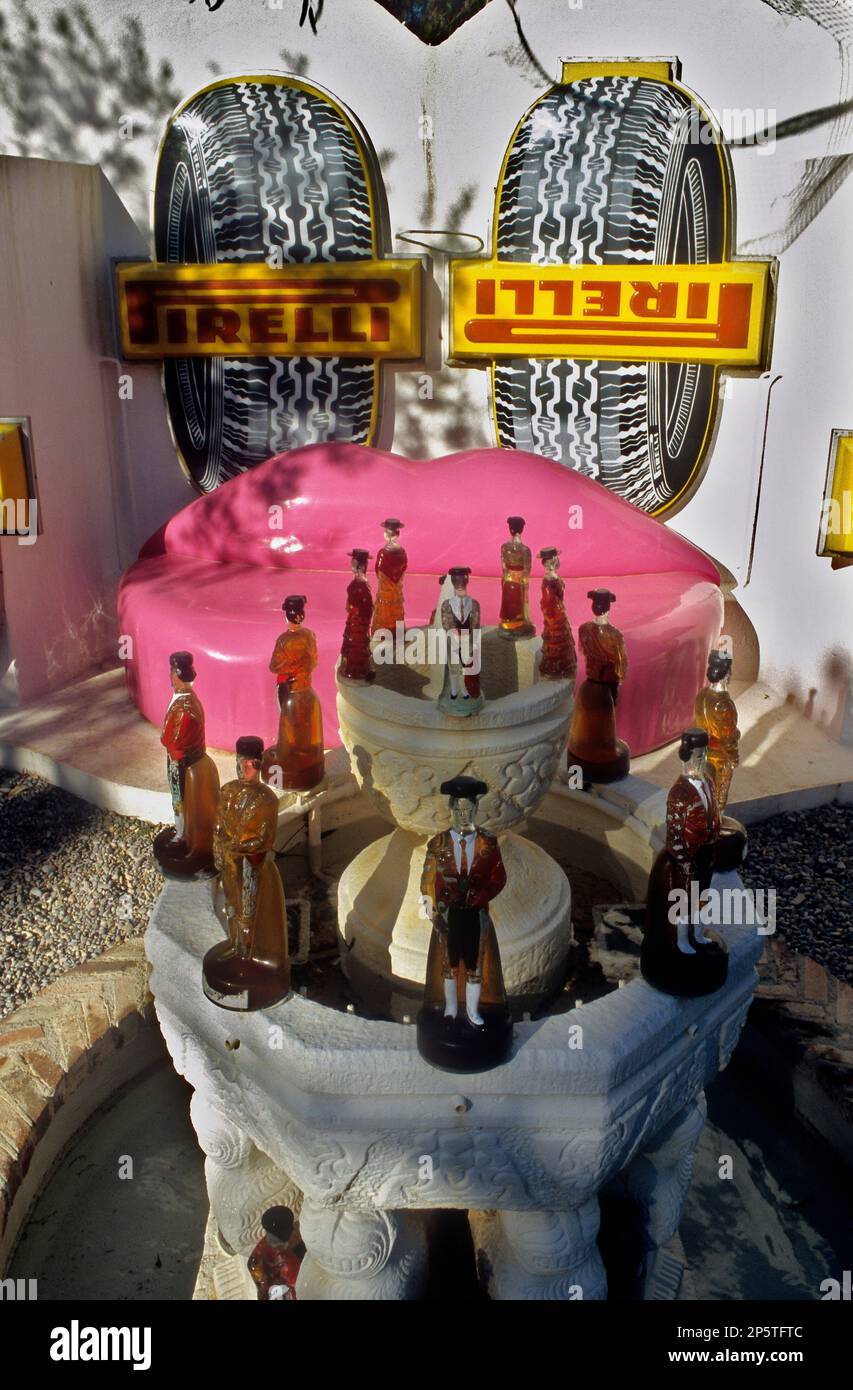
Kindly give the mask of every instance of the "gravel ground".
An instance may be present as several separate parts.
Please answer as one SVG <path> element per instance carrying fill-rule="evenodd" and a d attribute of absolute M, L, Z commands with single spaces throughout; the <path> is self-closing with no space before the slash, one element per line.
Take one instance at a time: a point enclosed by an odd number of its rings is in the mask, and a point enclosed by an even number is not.
<path fill-rule="evenodd" d="M 0 771 L 0 1019 L 72 967 L 145 930 L 150 911 L 163 882 L 150 851 L 155 828 L 143 822 L 102 811 L 36 777 Z"/>
<path fill-rule="evenodd" d="M 776 889 L 776 931 L 790 948 L 817 961 L 836 977 L 853 984 L 853 889 L 850 882 L 853 871 L 853 807 L 831 804 L 813 810 L 780 815 L 750 828 L 748 854 L 742 875 L 746 887 Z"/>

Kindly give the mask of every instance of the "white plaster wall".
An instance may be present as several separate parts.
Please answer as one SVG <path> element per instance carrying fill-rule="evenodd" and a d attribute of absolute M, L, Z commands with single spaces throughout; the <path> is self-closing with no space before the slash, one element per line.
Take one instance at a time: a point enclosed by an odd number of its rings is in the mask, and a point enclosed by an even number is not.
<path fill-rule="evenodd" d="M 754 554 L 750 557 L 769 380 L 731 380 L 705 482 L 673 524 L 725 565 L 738 582 L 737 595 L 759 632 L 764 676 L 803 702 L 836 735 L 842 730 L 847 700 L 847 671 L 853 652 L 850 570 L 837 572 L 814 554 L 830 429 L 852 424 L 850 326 L 850 187 L 845 184 L 789 247 L 781 231 L 805 160 L 849 152 L 852 126 L 835 123 L 764 149 L 737 152 L 739 250 L 755 254 L 781 250 L 776 345 L 771 376 L 783 373 L 772 392 Z M 372 0 L 326 0 L 317 35 L 298 25 L 301 0 L 226 0 L 211 14 L 200 0 L 137 0 L 127 7 L 94 0 L 89 7 L 106 39 L 117 34 L 129 13 L 140 18 L 152 59 L 170 58 L 179 90 L 187 94 L 219 72 L 282 70 L 282 49 L 308 56 L 307 77 L 329 88 L 359 116 L 385 160 L 392 228 L 445 227 L 453 205 L 464 194 L 471 203 L 458 225 L 488 239 L 495 182 L 507 142 L 520 115 L 548 84 L 521 54 L 510 7 L 494 0 L 440 48 L 427 48 Z M 839 42 L 808 18 L 777 10 L 803 10 L 782 0 L 681 0 L 582 0 L 518 0 L 516 8 L 531 48 L 552 77 L 566 57 L 678 55 L 686 84 L 714 109 L 772 109 L 780 120 L 848 98 L 850 77 Z M 419 403 L 412 374 L 398 377 L 395 448 L 414 455 L 436 454 L 492 440 L 485 373 L 444 371 L 435 375 L 433 404 Z M 147 472 L 165 445 L 151 418 L 160 408 L 153 391 L 144 409 L 126 410 L 134 532 L 169 493 L 163 478 L 152 489 Z M 853 28 L 852 0 L 838 0 L 834 22 Z M 152 168 L 157 131 L 136 136 Z M 43 22 L 64 5 L 38 0 Z M 434 122 L 431 142 L 422 140 L 424 114 Z"/>

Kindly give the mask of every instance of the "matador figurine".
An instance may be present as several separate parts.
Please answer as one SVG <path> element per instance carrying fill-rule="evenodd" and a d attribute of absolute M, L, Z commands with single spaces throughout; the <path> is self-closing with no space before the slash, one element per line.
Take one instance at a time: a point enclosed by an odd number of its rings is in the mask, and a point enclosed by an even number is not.
<path fill-rule="evenodd" d="M 258 1289 L 258 1299 L 262 1301 L 296 1301 L 296 1283 L 305 1249 L 292 1210 L 285 1206 L 276 1206 L 267 1209 L 261 1216 L 261 1225 L 264 1235 L 254 1248 L 248 1261 L 249 1272 Z"/>
<path fill-rule="evenodd" d="M 565 584 L 559 574 L 559 550 L 553 546 L 540 550 L 538 557 L 542 562 L 545 572 L 541 587 L 541 607 L 543 619 L 542 650 L 539 671 L 539 679 L 574 679 L 577 669 L 577 654 L 564 600 Z"/>
<path fill-rule="evenodd" d="M 441 712 L 455 716 L 466 716 L 479 713 L 484 704 L 480 681 L 480 669 L 481 611 L 479 602 L 468 594 L 469 568 L 464 566 L 454 566 L 447 571 L 453 588 L 452 596 L 441 601 L 439 615 L 441 626 L 447 634 L 448 647 L 443 686 L 438 702 Z"/>
<path fill-rule="evenodd" d="M 382 523 L 385 542 L 377 554 L 375 568 L 378 584 L 371 629 L 373 634 L 380 630 L 388 631 L 396 638 L 396 622 L 404 623 L 403 579 L 407 568 L 407 553 L 398 540 L 403 523 L 396 518 L 388 518 Z"/>
<path fill-rule="evenodd" d="M 417 1022 L 419 1051 L 431 1064 L 453 1071 L 478 1071 L 495 1065 L 507 1058 L 512 1032 L 495 932 L 488 906 L 505 886 L 506 874 L 496 836 L 474 825 L 478 801 L 489 789 L 482 780 L 460 775 L 441 784 L 440 793 L 448 797 L 452 826 L 428 841 L 421 883 L 422 910 L 432 926 L 423 1003 Z"/>
<path fill-rule="evenodd" d="M 665 847 L 659 852 L 649 876 L 641 965 L 644 979 L 663 991 L 677 996 L 692 997 L 713 992 L 724 983 L 727 971 L 727 950 L 718 934 L 706 935 L 701 918 L 703 893 L 710 887 L 720 822 L 714 783 L 707 768 L 708 734 L 696 727 L 683 733 L 678 754 L 685 768 L 671 788 L 667 800 Z"/>
<path fill-rule="evenodd" d="M 524 517 L 511 516 L 506 519 L 511 538 L 502 544 L 500 550 L 502 573 L 500 621 L 498 631 L 501 636 L 511 640 L 518 640 L 535 636 L 535 629 L 529 618 L 528 605 L 528 591 L 532 562 L 531 550 L 522 539 L 525 523 Z"/>
<path fill-rule="evenodd" d="M 739 761 L 739 730 L 737 726 L 737 709 L 728 688 L 733 659 L 723 650 L 716 649 L 710 653 L 707 670 L 708 684 L 697 695 L 694 708 L 694 717 L 698 726 L 705 729 L 709 737 L 708 759 L 709 769 L 714 781 L 722 820 L 716 855 L 716 867 L 720 870 L 737 869 L 745 858 L 748 837 L 745 826 L 735 818 L 724 814 L 728 800 L 733 772 Z"/>
<path fill-rule="evenodd" d="M 281 789 L 307 790 L 319 784 L 325 773 L 322 707 L 310 680 L 318 662 L 316 637 L 313 631 L 304 626 L 306 599 L 304 595 L 288 595 L 282 605 L 287 621 L 287 630 L 277 638 L 269 669 L 276 675 L 279 709 L 279 726 L 276 746 L 265 753 L 264 778 L 271 782 L 277 777 Z"/>
<path fill-rule="evenodd" d="M 204 710 L 192 686 L 196 676 L 192 653 L 180 650 L 170 656 L 170 677 L 173 694 L 164 718 L 161 741 L 167 752 L 167 771 L 175 823 L 158 833 L 153 842 L 153 852 L 162 872 L 168 877 L 189 878 L 209 877 L 216 873 L 213 858 L 213 834 L 219 791 L 219 779 L 216 766 L 206 751 Z"/>
<path fill-rule="evenodd" d="M 354 549 L 349 553 L 353 577 L 347 588 L 346 620 L 338 672 L 338 678 L 361 684 L 367 684 L 374 680 L 376 674 L 370 651 L 370 634 L 373 611 L 373 596 L 366 576 L 367 566 L 370 556 L 366 549 Z"/>
<path fill-rule="evenodd" d="M 594 589 L 586 596 L 592 600 L 594 620 L 585 622 L 579 629 L 579 644 L 586 663 L 586 678 L 576 692 L 572 721 L 569 734 L 567 763 L 570 770 L 576 766 L 581 769 L 584 781 L 606 784 L 626 776 L 630 767 L 630 754 L 627 744 L 616 737 L 616 708 L 620 685 L 627 672 L 627 658 L 623 636 L 609 621 L 609 610 L 616 596 L 607 589 Z"/>
<path fill-rule="evenodd" d="M 214 838 L 214 858 L 222 878 L 228 938 L 208 949 L 202 964 L 204 993 L 219 1006 L 241 1012 L 269 1008 L 286 998 L 290 989 L 285 893 L 274 857 L 277 824 L 278 798 L 262 781 L 263 739 L 251 735 L 238 738 L 236 749 L 237 778 L 225 784 L 220 794 Z"/>

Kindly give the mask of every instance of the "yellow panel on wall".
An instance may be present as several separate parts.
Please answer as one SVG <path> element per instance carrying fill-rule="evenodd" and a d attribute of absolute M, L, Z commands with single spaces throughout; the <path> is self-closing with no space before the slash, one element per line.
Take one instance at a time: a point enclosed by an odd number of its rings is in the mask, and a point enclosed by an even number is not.
<path fill-rule="evenodd" d="M 837 430 L 833 431 L 817 554 L 841 557 L 853 557 L 853 433 Z"/>
<path fill-rule="evenodd" d="M 0 422 L 0 534 L 14 533 L 29 527 L 29 509 L 30 489 L 27 467 L 24 434 L 20 423 Z M 10 514 L 9 501 L 15 504 L 14 513 L 10 518 Z"/>

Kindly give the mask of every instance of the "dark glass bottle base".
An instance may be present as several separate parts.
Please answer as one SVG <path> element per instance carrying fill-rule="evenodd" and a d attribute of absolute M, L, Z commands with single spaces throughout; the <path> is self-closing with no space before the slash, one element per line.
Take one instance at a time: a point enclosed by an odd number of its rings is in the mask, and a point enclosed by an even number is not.
<path fill-rule="evenodd" d="M 700 997 L 717 991 L 725 982 L 727 976 L 728 952 L 720 937 L 704 928 L 704 933 L 713 940 L 713 944 L 698 948 L 696 954 L 686 955 L 673 947 L 649 944 L 647 937 L 643 942 L 640 961 L 643 978 L 655 988 L 671 996 L 686 998 Z"/>
<path fill-rule="evenodd" d="M 262 767 L 262 777 L 265 782 L 270 783 L 273 779 L 273 768 L 279 768 L 275 784 L 285 790 L 306 791 L 318 786 L 325 777 L 324 759 L 308 763 L 303 767 L 290 767 L 280 760 L 277 747 L 273 745 L 265 750 Z"/>
<path fill-rule="evenodd" d="M 220 1007 L 234 1011 L 249 1012 L 270 1008 L 286 999 L 290 992 L 290 975 L 288 966 L 273 966 L 239 955 L 230 941 L 218 943 L 207 952 L 202 963 L 203 991 L 209 999 Z"/>
<path fill-rule="evenodd" d="M 205 879 L 215 876 L 217 871 L 213 862 L 212 853 L 203 855 L 193 855 L 187 852 L 184 842 L 176 838 L 173 827 L 167 827 L 155 837 L 152 846 L 153 854 L 163 876 L 170 879 L 184 880 L 189 879 Z"/>
<path fill-rule="evenodd" d="M 742 864 L 746 854 L 748 838 L 746 827 L 735 818 L 723 815 L 722 820 L 721 831 L 714 847 L 714 869 L 719 872 L 737 870 Z"/>
<path fill-rule="evenodd" d="M 370 671 L 366 673 L 357 675 L 351 675 L 339 669 L 337 673 L 339 679 L 354 685 L 367 685 L 372 683 L 376 680 L 376 675 L 375 671 Z"/>
<path fill-rule="evenodd" d="M 614 758 L 603 762 L 595 762 L 575 756 L 570 746 L 567 753 L 567 767 L 570 772 L 573 767 L 580 767 L 584 782 L 605 784 L 619 780 L 628 775 L 630 768 L 630 751 L 627 744 L 617 738 Z"/>
<path fill-rule="evenodd" d="M 500 637 L 511 641 L 524 640 L 528 640 L 536 637 L 536 629 L 532 623 L 528 623 L 515 628 L 506 628 L 501 625 L 498 626 L 497 632 Z"/>
<path fill-rule="evenodd" d="M 417 1044 L 420 1055 L 435 1068 L 451 1072 L 470 1073 L 485 1071 L 504 1063 L 508 1057 L 512 1047 L 513 1029 L 508 1009 L 501 1005 L 481 1005 L 478 1012 L 484 1021 L 483 1027 L 476 1027 L 468 1021 L 463 1004 L 456 1019 L 445 1018 L 443 1008 L 433 1006 L 421 1008 L 417 1018 Z"/>

